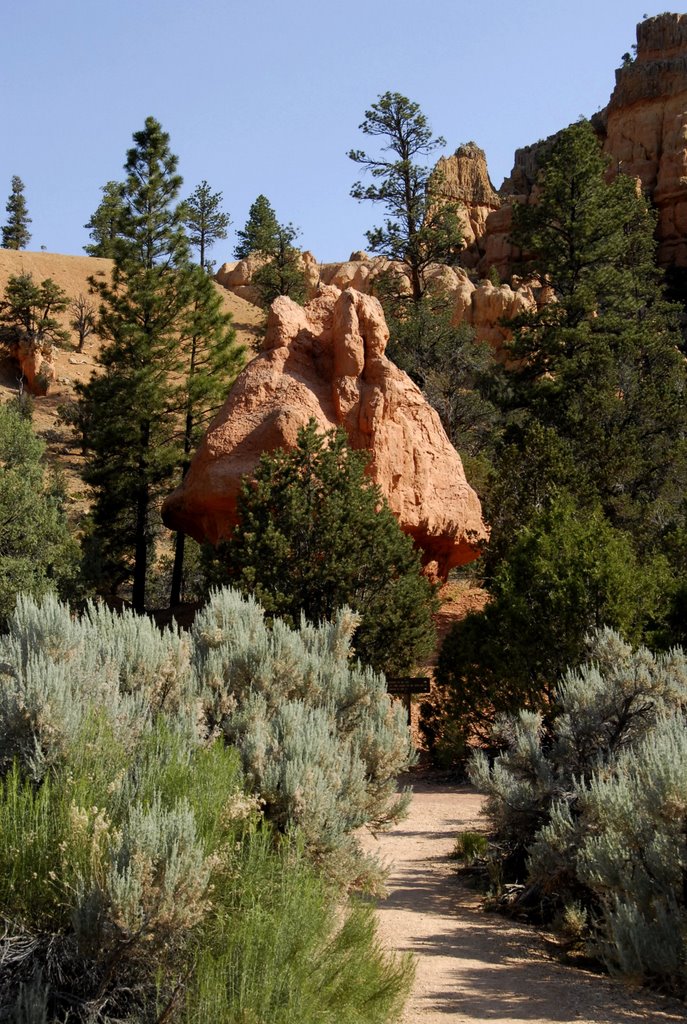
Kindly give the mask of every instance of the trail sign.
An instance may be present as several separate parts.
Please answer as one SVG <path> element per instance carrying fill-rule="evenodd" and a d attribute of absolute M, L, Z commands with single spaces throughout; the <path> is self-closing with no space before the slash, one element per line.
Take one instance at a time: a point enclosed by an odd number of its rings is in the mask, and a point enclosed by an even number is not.
<path fill-rule="evenodd" d="M 407 711 L 408 724 L 411 725 L 411 699 L 413 694 L 424 693 L 429 693 L 431 689 L 430 681 L 430 677 L 398 677 L 387 679 L 387 691 L 390 695 L 402 697 Z"/>

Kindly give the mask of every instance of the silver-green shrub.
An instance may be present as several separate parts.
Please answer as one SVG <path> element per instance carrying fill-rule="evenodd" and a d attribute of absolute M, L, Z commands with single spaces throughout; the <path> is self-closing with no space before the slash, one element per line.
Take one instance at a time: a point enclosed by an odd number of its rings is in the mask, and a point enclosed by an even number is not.
<path fill-rule="evenodd" d="M 397 1015 L 408 977 L 408 964 L 386 957 L 377 947 L 373 919 L 364 911 L 342 909 L 340 882 L 359 883 L 372 872 L 359 853 L 351 832 L 364 823 L 383 825 L 400 814 L 405 797 L 396 794 L 395 774 L 411 757 L 404 717 L 387 697 L 383 679 L 351 660 L 349 639 L 356 620 L 344 611 L 333 624 L 291 630 L 278 621 L 268 627 L 257 605 L 229 592 L 216 593 L 190 633 L 157 629 L 151 620 L 91 605 L 76 618 L 54 598 L 19 600 L 0 649 L 0 1018 L 31 1024 L 54 1021 L 256 1020 L 291 1021 L 281 995 L 287 989 L 291 1006 L 303 1006 L 302 1024 L 319 1022 L 325 1003 L 332 1019 L 382 1023 Z M 266 1008 L 262 956 L 280 967 Z M 291 962 L 295 947 L 303 952 L 308 970 Z M 360 992 L 350 985 L 354 976 L 366 979 Z"/>
<path fill-rule="evenodd" d="M 557 910 L 576 905 L 589 922 L 588 945 L 611 967 L 638 980 L 659 984 L 683 996 L 687 991 L 687 702 L 687 659 L 680 649 L 656 656 L 644 648 L 634 651 L 609 629 L 592 636 L 588 663 L 567 673 L 556 691 L 556 707 L 550 723 L 527 711 L 500 725 L 507 748 L 490 767 L 484 755 L 477 755 L 472 765 L 472 780 L 487 793 L 486 810 L 505 865 L 524 886 L 519 897 L 520 904 Z"/>
<path fill-rule="evenodd" d="M 353 660 L 350 641 L 359 619 L 346 608 L 332 622 L 315 626 L 302 622 L 300 630 L 292 630 L 278 619 L 268 626 L 258 603 L 231 590 L 214 591 L 208 606 L 198 615 L 192 630 L 194 669 L 211 730 L 218 731 L 241 752 L 244 769 L 254 791 L 265 801 L 265 813 L 283 831 L 299 829 L 315 856 L 339 856 L 337 871 L 356 860 L 357 847 L 354 831 L 365 823 L 380 829 L 398 820 L 405 810 L 408 795 L 396 793 L 396 776 L 411 763 L 413 754 L 403 709 L 389 699 L 383 677 Z"/>

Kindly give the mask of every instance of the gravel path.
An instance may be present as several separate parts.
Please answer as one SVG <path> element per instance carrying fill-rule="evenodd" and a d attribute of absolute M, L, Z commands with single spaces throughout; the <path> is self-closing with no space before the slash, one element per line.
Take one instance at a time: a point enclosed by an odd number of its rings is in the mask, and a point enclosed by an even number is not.
<path fill-rule="evenodd" d="M 468 787 L 453 787 L 413 781 L 414 794 L 408 818 L 388 834 L 366 840 L 366 847 L 379 855 L 390 867 L 389 896 L 378 909 L 382 939 L 391 948 L 413 951 L 418 962 L 414 991 L 399 1024 L 468 1024 L 489 1021 L 500 1024 L 582 1022 L 589 1024 L 635 1024 L 639 1021 L 671 1022 L 687 1020 L 685 1006 L 640 992 L 634 994 L 622 984 L 602 976 L 558 963 L 547 950 L 545 937 L 536 930 L 481 910 L 478 895 L 461 881 L 449 856 L 458 832 L 481 826 L 479 796 Z"/>

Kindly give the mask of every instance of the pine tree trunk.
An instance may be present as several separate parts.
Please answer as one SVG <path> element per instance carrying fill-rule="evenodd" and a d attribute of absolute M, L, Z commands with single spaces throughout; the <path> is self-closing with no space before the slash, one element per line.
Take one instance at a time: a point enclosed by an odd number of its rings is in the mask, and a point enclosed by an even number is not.
<path fill-rule="evenodd" d="M 185 547 L 185 534 L 181 531 L 177 531 L 175 543 L 175 551 L 171 582 L 170 599 L 170 609 L 181 603 L 181 593 L 183 574 L 184 553 Z"/>
<path fill-rule="evenodd" d="M 149 423 L 144 423 L 141 428 L 141 458 L 139 462 L 140 484 L 137 495 L 135 539 L 135 557 L 132 594 L 132 605 L 135 612 L 142 614 L 145 610 L 145 585 L 146 581 L 148 548 L 147 537 L 147 525 L 150 497 L 146 471 L 146 455 L 149 443 L 150 427 Z"/>

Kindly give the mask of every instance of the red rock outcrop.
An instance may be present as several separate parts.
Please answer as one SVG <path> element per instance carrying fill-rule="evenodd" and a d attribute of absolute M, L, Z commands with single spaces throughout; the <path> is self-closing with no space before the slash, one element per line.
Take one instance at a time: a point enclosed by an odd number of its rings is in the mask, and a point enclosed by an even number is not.
<path fill-rule="evenodd" d="M 215 276 L 217 283 L 239 297 L 256 305 L 260 304 L 260 291 L 253 283 L 254 274 L 266 263 L 266 258 L 260 253 L 252 253 L 243 260 L 236 262 L 228 262 L 221 265 Z M 305 251 L 299 254 L 298 262 L 305 275 L 306 285 L 308 293 L 311 297 L 316 293 L 320 283 L 320 270 L 319 265 L 311 252 Z"/>
<path fill-rule="evenodd" d="M 10 346 L 9 351 L 10 356 L 17 361 L 21 375 L 29 392 L 36 396 L 44 396 L 55 379 L 55 366 L 54 368 L 52 346 L 39 346 L 32 339 L 25 337 Z"/>
<path fill-rule="evenodd" d="M 459 204 L 461 219 L 466 247 L 462 255 L 462 264 L 467 267 L 476 267 L 484 253 L 480 243 L 486 233 L 486 221 L 490 214 L 500 208 L 501 200 L 489 178 L 485 153 L 473 141 L 457 148 L 453 156 L 440 158 L 434 170 L 435 180 L 439 193 L 450 202 Z"/>
<path fill-rule="evenodd" d="M 611 160 L 611 171 L 637 177 L 657 211 L 658 264 L 665 267 L 687 268 L 687 14 L 664 13 L 642 21 L 637 27 L 636 59 L 629 59 L 615 72 L 616 84 L 607 107 L 590 120 Z M 482 254 L 479 270 L 495 267 L 502 277 L 507 277 L 517 256 L 509 242 L 512 203 L 528 201 L 537 175 L 538 161 L 555 136 L 516 151 L 513 170 L 500 189 L 503 206 L 487 216 L 484 235 L 475 242 Z"/>
<path fill-rule="evenodd" d="M 262 352 L 244 369 L 198 449 L 184 482 L 163 504 L 163 521 L 170 527 L 213 542 L 229 535 L 236 520 L 236 498 L 243 475 L 250 474 L 262 452 L 295 445 L 298 431 L 312 416 L 323 430 L 342 424 L 353 447 L 371 452 L 370 472 L 403 528 L 423 550 L 424 561 L 445 578 L 450 568 L 476 558 L 488 538 L 477 496 L 466 481 L 460 458 L 449 442 L 438 417 L 409 377 L 385 357 L 388 330 L 379 301 L 354 290 L 325 286 L 304 309 L 283 296 L 271 305 Z"/>
<path fill-rule="evenodd" d="M 687 267 L 687 14 L 666 14 L 647 19 L 638 25 L 636 58 L 616 71 L 616 85 L 606 112 L 606 137 L 604 147 L 613 160 L 614 169 L 639 178 L 658 212 L 658 261 L 663 266 Z"/>

